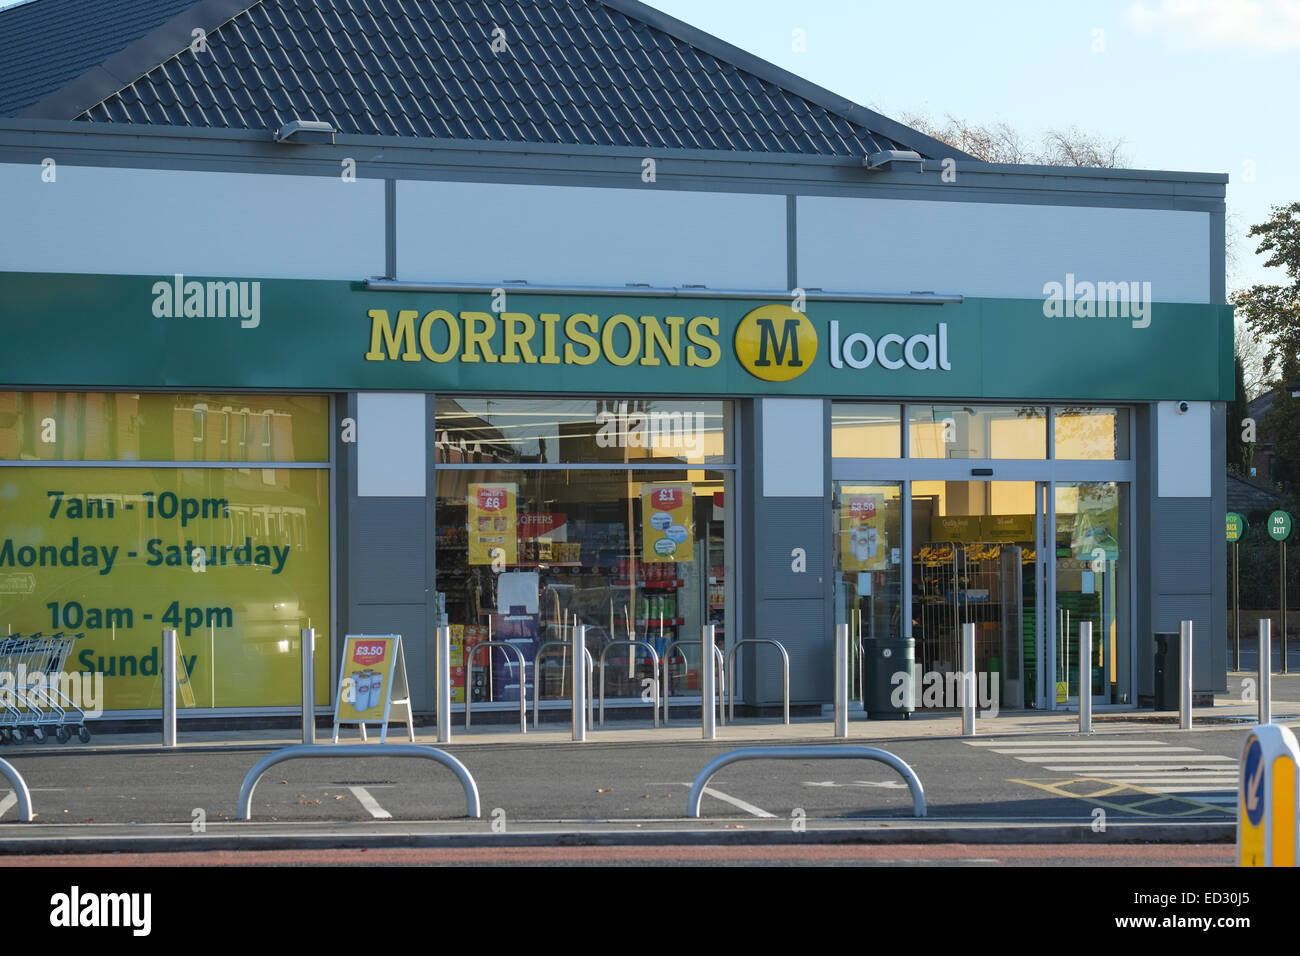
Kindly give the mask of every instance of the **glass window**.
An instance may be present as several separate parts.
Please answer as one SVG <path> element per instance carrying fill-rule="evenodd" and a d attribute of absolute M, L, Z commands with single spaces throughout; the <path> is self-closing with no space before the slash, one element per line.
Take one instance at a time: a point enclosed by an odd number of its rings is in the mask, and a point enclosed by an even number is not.
<path fill-rule="evenodd" d="M 438 463 L 480 463 L 488 465 L 535 463 L 654 463 L 715 464 L 728 462 L 731 402 L 669 399 L 627 399 L 623 400 L 486 398 L 462 397 L 438 397 L 436 408 L 436 459 Z"/>
<path fill-rule="evenodd" d="M 1127 460 L 1129 456 L 1129 410 L 1110 407 L 1061 407 L 1053 410 L 1054 426 L 1055 458 L 1060 459 L 1085 460 Z"/>
<path fill-rule="evenodd" d="M 587 626 L 587 645 L 598 667 L 603 652 L 607 697 L 641 697 L 651 674 L 648 654 L 611 641 L 649 641 L 666 660 L 673 695 L 698 693 L 701 625 L 714 623 L 720 648 L 725 637 L 727 588 L 725 472 L 698 470 L 454 469 L 437 472 L 437 586 L 462 666 L 453 668 L 453 702 L 518 701 L 520 678 L 516 664 L 496 650 L 472 651 L 475 645 L 490 638 L 514 643 L 531 662 L 543 642 L 571 640 L 574 625 Z M 536 674 L 542 700 L 569 696 L 572 676 L 567 655 L 559 648 L 544 658 Z M 677 640 L 697 642 L 667 654 Z"/>
<path fill-rule="evenodd" d="M 994 406 L 908 405 L 910 457 L 932 459 L 1045 459 L 1047 454 L 1046 433 L 1046 406 Z"/>
<path fill-rule="evenodd" d="M 182 678 L 179 707 L 289 706 L 301 701 L 299 628 L 313 626 L 321 647 L 329 647 L 330 610 L 329 471 L 322 468 L 268 468 L 251 475 L 233 467 L 0 467 L 5 506 L 0 509 L 0 633 L 68 635 L 64 672 L 103 673 L 104 710 L 156 709 L 161 706 L 159 635 L 167 627 L 177 631 Z M 317 652 L 316 702 L 329 703 L 329 654 Z M 188 441 L 190 413 L 183 420 Z"/>
<path fill-rule="evenodd" d="M 862 403 L 832 403 L 832 456 L 838 458 L 865 458 L 896 459 L 901 457 L 901 405 L 877 405 Z"/>
<path fill-rule="evenodd" d="M 0 392 L 0 460 L 71 461 L 231 461 L 325 462 L 329 460 L 329 398 L 321 395 L 239 395 L 238 405 L 264 417 L 265 431 L 261 448 L 236 446 L 229 441 L 232 397 L 213 394 L 34 392 Z"/>

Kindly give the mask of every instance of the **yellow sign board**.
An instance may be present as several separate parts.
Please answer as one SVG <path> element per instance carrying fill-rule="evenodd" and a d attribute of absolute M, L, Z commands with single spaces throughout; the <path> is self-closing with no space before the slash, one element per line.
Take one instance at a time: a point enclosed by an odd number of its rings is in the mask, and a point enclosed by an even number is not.
<path fill-rule="evenodd" d="M 858 571 L 881 570 L 887 567 L 888 545 L 885 524 L 885 500 L 882 494 L 854 494 L 845 492 L 841 502 L 840 514 L 841 564 L 842 570 L 851 572 Z"/>
<path fill-rule="evenodd" d="M 351 723 L 360 724 L 365 739 L 365 723 L 381 723 L 381 742 L 386 736 L 391 707 L 397 706 L 398 712 L 392 715 L 393 719 L 406 721 L 409 728 L 411 717 L 408 684 L 400 635 L 369 636 L 365 635 L 348 635 L 346 639 L 335 706 L 334 741 L 338 740 L 339 725 Z"/>
<path fill-rule="evenodd" d="M 1238 864 L 1244 867 L 1295 866 L 1297 858 L 1297 813 L 1300 809 L 1297 767 L 1300 762 L 1300 747 L 1291 729 L 1275 724 L 1257 726 L 1248 736 L 1243 747 L 1240 769 L 1237 842 Z"/>
<path fill-rule="evenodd" d="M 643 559 L 646 563 L 689 561 L 694 560 L 693 519 L 693 486 L 688 482 L 642 484 L 641 489 Z"/>
<path fill-rule="evenodd" d="M 302 701 L 298 632 L 310 624 L 327 643 L 330 623 L 330 476 L 325 468 L 41 467 L 0 469 L 0 577 L 19 575 L 27 586 L 0 590 L 0 621 L 14 632 L 78 635 L 62 670 L 103 674 L 104 710 L 155 710 L 162 705 L 162 632 L 177 631 L 180 702 L 188 708 L 289 706 Z M 316 657 L 316 704 L 329 702 L 329 654 Z"/>
<path fill-rule="evenodd" d="M 472 565 L 492 565 L 494 557 L 508 565 L 518 563 L 517 538 L 517 487 L 516 483 L 498 482 L 489 484 L 473 483 L 468 486 L 468 563 Z"/>

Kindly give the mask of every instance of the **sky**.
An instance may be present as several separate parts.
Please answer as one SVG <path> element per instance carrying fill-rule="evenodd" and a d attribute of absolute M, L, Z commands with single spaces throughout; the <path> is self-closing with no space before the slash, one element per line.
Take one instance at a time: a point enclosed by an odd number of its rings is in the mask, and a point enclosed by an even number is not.
<path fill-rule="evenodd" d="M 1287 281 L 1282 271 L 1264 267 L 1248 228 L 1269 218 L 1271 206 L 1300 201 L 1300 187 L 1292 172 L 1300 155 L 1300 0 L 924 0 L 650 0 L 650 5 L 890 118 L 919 113 L 941 123 L 947 114 L 979 125 L 1006 122 L 1033 145 L 1049 130 L 1074 127 L 1107 140 L 1122 140 L 1129 167 L 1228 174 L 1229 291 L 1259 283 Z"/>
<path fill-rule="evenodd" d="M 1248 228 L 1269 218 L 1271 206 L 1300 201 L 1300 184 L 1293 173 L 1300 150 L 1300 0 L 928 0 L 916 3 L 871 0 L 652 0 L 652 6 L 890 118 L 919 113 L 941 122 L 947 114 L 972 123 L 1006 123 L 1036 145 L 1047 130 L 1074 127 L 1107 140 L 1121 139 L 1130 168 L 1226 173 L 1229 238 L 1237 263 L 1229 263 L 1228 290 L 1287 281 L 1281 270 L 1265 268 Z"/>

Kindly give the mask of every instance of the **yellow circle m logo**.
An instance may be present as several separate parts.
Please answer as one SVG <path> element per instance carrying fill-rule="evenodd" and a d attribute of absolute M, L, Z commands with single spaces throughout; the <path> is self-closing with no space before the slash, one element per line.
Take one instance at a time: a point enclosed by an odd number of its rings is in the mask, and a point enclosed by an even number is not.
<path fill-rule="evenodd" d="M 737 357 L 746 370 L 758 378 L 770 382 L 782 382 L 794 379 L 810 368 L 818 351 L 818 338 L 812 323 L 804 314 L 785 304 L 772 304 L 759 307 L 743 317 L 736 330 L 734 344 Z"/>

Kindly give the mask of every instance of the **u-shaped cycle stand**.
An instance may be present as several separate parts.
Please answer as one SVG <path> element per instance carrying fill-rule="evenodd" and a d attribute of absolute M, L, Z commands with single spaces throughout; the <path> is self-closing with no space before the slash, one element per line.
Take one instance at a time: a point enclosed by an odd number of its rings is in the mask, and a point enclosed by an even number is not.
<path fill-rule="evenodd" d="M 783 708 L 784 724 L 790 725 L 790 669 L 788 653 L 779 641 L 772 639 L 743 639 L 735 643 L 729 653 L 726 671 L 728 678 L 728 700 L 729 718 L 734 724 L 735 718 L 735 666 L 735 655 L 741 646 L 749 644 L 765 644 L 775 646 L 782 656 L 783 670 Z"/>
<path fill-rule="evenodd" d="M 481 807 L 477 785 L 468 769 L 457 759 L 443 751 L 429 746 L 407 744 L 353 745 L 300 745 L 281 748 L 262 758 L 250 769 L 241 786 L 238 801 L 238 818 L 245 821 L 251 820 L 251 801 L 254 789 L 265 772 L 277 764 L 291 759 L 304 758 L 407 757 L 433 760 L 452 770 L 462 785 L 466 797 L 467 817 L 481 819 Z"/>
<path fill-rule="evenodd" d="M 654 686 L 655 692 L 652 699 L 652 706 L 654 721 L 654 727 L 659 728 L 659 695 L 660 659 L 652 644 L 647 641 L 634 640 L 611 641 L 602 649 L 599 660 L 600 677 L 599 682 L 599 723 L 602 727 L 604 723 L 605 697 L 605 656 L 612 647 L 627 645 L 642 647 L 648 651 L 652 660 L 654 672 Z"/>
<path fill-rule="evenodd" d="M 24 779 L 16 768 L 6 760 L 0 759 L 0 774 L 7 778 L 10 783 L 17 802 L 19 820 L 32 823 L 33 815 L 30 793 Z"/>
<path fill-rule="evenodd" d="M 512 651 L 517 655 L 520 668 L 520 717 L 521 733 L 526 733 L 527 726 L 526 689 L 526 662 L 521 650 L 512 643 L 501 641 L 488 641 L 476 644 L 470 652 L 465 665 L 467 674 L 472 673 L 472 663 L 475 655 L 480 648 L 498 647 Z M 471 725 L 472 693 L 472 688 L 467 686 L 464 728 L 469 729 Z M 492 665 L 491 656 L 489 652 L 487 664 L 490 669 Z"/>
<path fill-rule="evenodd" d="M 695 778 L 688 796 L 687 818 L 700 817 L 700 801 L 709 780 L 726 765 L 744 760 L 767 759 L 803 760 L 820 759 L 865 759 L 883 763 L 898 771 L 911 790 L 915 817 L 926 817 L 926 805 L 922 785 L 912 768 L 905 762 L 891 753 L 875 748 L 855 746 L 807 746 L 803 747 L 771 747 L 738 749 L 721 755 L 706 765 Z"/>
<path fill-rule="evenodd" d="M 671 658 L 675 649 L 681 646 L 703 646 L 703 640 L 678 640 L 669 645 L 664 654 L 663 663 L 664 674 L 663 715 L 663 721 L 666 726 L 669 721 L 671 677 L 668 671 Z M 714 646 L 714 653 L 718 668 L 715 679 L 715 686 L 725 686 L 721 676 L 725 673 L 724 659 L 721 649 Z M 719 724 L 725 723 L 725 709 L 723 697 L 720 693 L 716 698 L 716 705 L 719 712 Z M 684 661 L 686 655 L 681 655 Z"/>
<path fill-rule="evenodd" d="M 557 640 L 541 643 L 534 657 L 534 697 L 533 720 L 534 727 L 538 727 L 540 692 L 540 676 L 539 663 L 544 654 L 548 649 L 558 647 L 571 650 L 571 642 L 567 640 Z M 592 716 L 594 704 L 592 692 L 594 665 L 593 658 L 589 650 L 584 647 L 583 650 L 586 667 L 587 712 L 586 717 L 587 725 L 589 729 L 593 726 Z"/>

